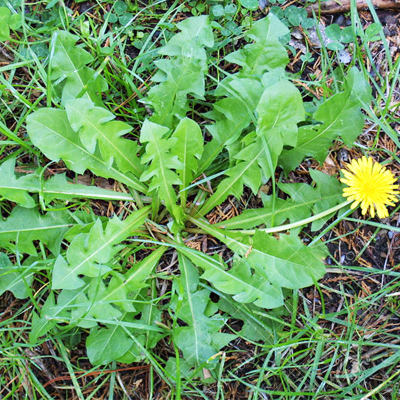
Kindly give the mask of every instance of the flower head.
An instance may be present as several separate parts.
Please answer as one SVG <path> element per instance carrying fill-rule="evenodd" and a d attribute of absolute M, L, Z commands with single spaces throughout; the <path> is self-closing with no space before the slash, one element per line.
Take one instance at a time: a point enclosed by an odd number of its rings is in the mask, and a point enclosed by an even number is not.
<path fill-rule="evenodd" d="M 343 196 L 348 198 L 348 200 L 353 201 L 351 208 L 353 209 L 360 205 L 362 210 L 362 215 L 365 215 L 369 209 L 370 216 L 375 217 L 375 208 L 379 218 L 384 218 L 389 216 L 386 205 L 394 206 L 397 201 L 396 195 L 400 192 L 396 189 L 400 186 L 393 183 L 397 180 L 389 169 L 387 169 L 371 158 L 363 156 L 361 159 L 353 159 L 350 164 L 347 164 L 347 169 L 341 169 L 344 177 L 339 180 L 349 186 L 343 189 Z"/>

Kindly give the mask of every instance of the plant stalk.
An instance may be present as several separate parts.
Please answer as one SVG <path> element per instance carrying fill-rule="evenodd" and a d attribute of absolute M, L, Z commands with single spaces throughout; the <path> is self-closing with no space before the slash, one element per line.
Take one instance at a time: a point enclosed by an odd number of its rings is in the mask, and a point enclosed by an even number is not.
<path fill-rule="evenodd" d="M 249 235 L 252 235 L 256 233 L 256 231 L 261 231 L 267 233 L 273 233 L 280 232 L 295 228 L 300 226 L 305 225 L 322 218 L 327 216 L 333 213 L 350 204 L 352 202 L 349 200 L 341 203 L 331 208 L 320 213 L 314 215 L 310 217 L 291 223 L 269 228 L 248 230 L 240 230 L 241 233 Z"/>
<path fill-rule="evenodd" d="M 275 233 L 284 231 L 295 228 L 300 226 L 305 225 L 329 215 L 333 213 L 350 204 L 352 202 L 348 200 L 320 213 L 314 215 L 310 217 L 291 223 L 269 228 L 260 229 L 254 230 L 256 229 L 248 230 L 234 230 L 247 235 L 252 235 L 259 231 L 266 233 Z M 201 233 L 201 230 L 197 229 L 187 229 L 187 231 L 195 233 Z M 196 219 L 191 217 L 187 218 L 195 224 Z"/>

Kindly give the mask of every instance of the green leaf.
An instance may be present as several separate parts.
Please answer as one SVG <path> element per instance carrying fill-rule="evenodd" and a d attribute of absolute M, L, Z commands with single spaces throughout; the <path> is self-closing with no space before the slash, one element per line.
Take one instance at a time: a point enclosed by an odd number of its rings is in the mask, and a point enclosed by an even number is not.
<path fill-rule="evenodd" d="M 4 7 L 0 7 L 0 41 L 6 41 L 10 39 L 10 29 L 14 29 L 12 30 L 18 29 L 21 24 L 21 16 L 17 14 L 11 14 L 11 12 L 8 8 Z"/>
<path fill-rule="evenodd" d="M 204 270 L 204 274 L 200 277 L 209 281 L 219 290 L 225 293 L 233 295 L 233 298 L 240 303 L 253 303 L 259 307 L 268 308 L 280 307 L 283 303 L 283 297 L 280 289 L 269 282 L 263 277 L 257 274 L 252 274 L 250 267 L 244 259 L 241 264 L 237 263 L 235 267 L 228 270 L 227 265 L 215 258 L 194 250 L 182 246 L 178 247 L 178 251 Z"/>
<path fill-rule="evenodd" d="M 305 112 L 301 95 L 297 88 L 291 83 L 285 80 L 281 80 L 271 86 L 267 87 L 261 97 L 256 109 L 258 116 L 257 134 L 261 136 L 280 136 L 282 140 L 283 145 L 294 145 L 296 142 L 297 125 L 300 121 L 304 120 Z"/>
<path fill-rule="evenodd" d="M 15 159 L 9 159 L 4 162 L 0 167 L 0 194 L 2 198 L 12 201 L 24 207 L 29 208 L 35 207 L 35 202 L 32 198 L 28 193 L 32 187 L 31 180 L 30 176 L 23 176 L 17 179 L 14 172 L 15 168 Z"/>
<path fill-rule="evenodd" d="M 63 199 L 68 200 L 76 198 L 89 199 L 101 199 L 111 201 L 131 201 L 135 200 L 130 194 L 104 189 L 99 187 L 73 183 L 66 178 L 66 174 L 58 174 L 43 182 L 38 173 L 27 174 L 17 178 L 14 173 L 15 165 L 15 159 L 11 159 L 4 162 L 0 167 L 0 195 L 6 199 L 14 202 L 26 208 L 33 208 L 36 204 L 34 200 L 28 193 L 39 193 L 44 199 L 48 203 L 56 199 Z"/>
<path fill-rule="evenodd" d="M 160 54 L 171 56 L 178 56 L 182 55 L 189 56 L 188 50 L 191 51 L 194 49 L 200 48 L 204 46 L 211 47 L 214 45 L 214 37 L 208 16 L 203 15 L 201 16 L 193 17 L 185 19 L 177 24 L 177 28 L 181 31 L 173 36 L 164 47 L 160 48 Z M 192 56 L 205 59 L 207 57 L 204 50 L 199 54 L 193 54 Z"/>
<path fill-rule="evenodd" d="M 128 185 L 140 191 L 145 192 L 146 188 L 134 175 L 127 173 L 123 173 L 112 166 L 102 158 L 98 151 L 93 154 L 87 150 L 71 127 L 65 111 L 48 108 L 42 108 L 28 116 L 27 121 L 27 131 L 34 145 L 38 147 L 48 158 L 54 161 L 63 160 L 69 169 L 81 174 L 88 168 L 95 174 L 107 178 L 112 178 Z"/>
<path fill-rule="evenodd" d="M 32 313 L 32 325 L 31 330 L 29 333 L 29 340 L 31 344 L 36 344 L 38 338 L 44 335 L 56 326 L 56 321 L 50 320 L 45 316 L 51 309 L 55 305 L 55 301 L 53 292 L 50 292 L 45 302 L 41 307 L 41 317 L 35 312 Z"/>
<path fill-rule="evenodd" d="M 58 174 L 43 182 L 42 188 L 40 188 L 40 183 L 38 179 L 35 190 L 30 189 L 29 191 L 40 193 L 44 198 L 46 202 L 50 202 L 55 199 L 64 199 L 68 200 L 76 198 L 85 199 L 100 199 L 110 201 L 133 201 L 134 199 L 130 194 L 122 192 L 118 192 L 94 186 L 90 186 L 71 182 L 67 179 L 65 174 Z"/>
<path fill-rule="evenodd" d="M 178 366 L 176 358 L 172 357 L 169 357 L 166 363 L 165 367 L 165 371 L 168 377 L 174 382 L 176 382 L 178 374 L 177 373 L 179 369 L 180 377 L 189 379 L 193 379 L 193 370 L 190 365 L 183 359 L 179 359 L 179 367 Z M 197 378 L 201 378 L 201 372 L 197 372 L 194 376 Z"/>
<path fill-rule="evenodd" d="M 179 222 L 182 218 L 182 209 L 176 205 L 176 194 L 173 185 L 181 185 L 182 183 L 180 179 L 174 170 L 180 170 L 184 167 L 172 150 L 175 147 L 177 138 L 173 138 L 167 139 L 163 137 L 170 129 L 146 120 L 144 121 L 141 132 L 140 138 L 141 142 L 146 143 L 145 153 L 142 157 L 142 163 L 150 163 L 139 179 L 145 182 L 150 180 L 149 191 L 156 192 L 160 200 L 163 200 L 166 207 Z"/>
<path fill-rule="evenodd" d="M 87 354 L 90 362 L 94 365 L 105 364 L 121 357 L 128 351 L 131 346 L 131 340 L 122 328 L 117 325 L 104 328 L 93 328 L 86 340 Z"/>
<path fill-rule="evenodd" d="M 308 201 L 300 202 L 296 202 L 290 199 L 284 200 L 279 198 L 273 199 L 272 196 L 266 196 L 263 200 L 264 204 L 264 208 L 250 209 L 246 209 L 239 215 L 228 220 L 215 224 L 216 227 L 227 229 L 249 229 L 264 224 L 268 227 L 271 227 L 272 219 L 277 226 L 283 224 L 287 219 L 291 222 L 303 219 L 309 216 L 310 214 L 309 210 L 315 202 L 314 198 Z"/>
<path fill-rule="evenodd" d="M 202 290 L 197 290 L 199 279 L 198 272 L 189 259 L 178 253 L 179 264 L 181 272 L 181 277 L 177 279 L 176 284 L 179 298 L 176 312 L 176 316 L 187 324 L 187 326 L 176 326 L 173 330 L 173 337 L 176 344 L 182 352 L 187 363 L 198 366 L 207 360 L 219 351 L 220 347 L 236 337 L 234 335 L 224 336 L 226 343 L 218 343 L 219 335 L 225 335 L 218 332 L 226 322 L 218 314 L 212 317 L 207 317 L 205 314 L 206 307 L 210 301 L 209 293 L 206 289 Z"/>
<path fill-rule="evenodd" d="M 251 10 L 257 10 L 259 4 L 258 0 L 240 0 L 240 4 L 245 8 Z"/>
<path fill-rule="evenodd" d="M 361 73 L 354 66 L 350 71 L 345 83 L 344 90 L 334 95 L 320 105 L 317 110 L 313 115 L 313 120 L 320 122 L 320 125 L 306 125 L 299 128 L 297 143 L 293 149 L 284 151 L 279 159 L 279 163 L 284 167 L 286 171 L 292 170 L 297 167 L 306 156 L 314 157 L 320 164 L 324 161 L 327 155 L 332 142 L 336 139 L 341 138 L 346 145 L 351 147 L 354 141 L 362 131 L 364 124 L 364 117 L 361 111 L 361 107 L 368 107 L 371 97 L 371 89 Z"/>
<path fill-rule="evenodd" d="M 168 56 L 170 59 L 163 59 L 155 61 L 158 71 L 153 78 L 154 81 L 161 82 L 157 86 L 153 86 L 149 91 L 145 101 L 153 107 L 154 111 L 151 120 L 154 122 L 171 128 L 174 118 L 184 118 L 188 110 L 187 101 L 187 95 L 190 94 L 198 98 L 204 98 L 205 87 L 204 84 L 204 75 L 207 70 L 207 65 L 206 61 L 207 57 L 204 47 L 212 47 L 214 42 L 212 30 L 207 16 L 200 16 L 187 19 L 179 23 L 177 26 L 181 31 L 170 39 L 165 46 L 159 50 L 159 54 Z"/>
<path fill-rule="evenodd" d="M 181 186 L 181 190 L 189 186 L 193 179 L 194 174 L 197 170 L 198 164 L 198 160 L 201 158 L 203 150 L 203 137 L 199 125 L 194 121 L 188 118 L 184 118 L 179 123 L 171 137 L 177 143 L 171 148 L 171 153 L 177 157 L 182 164 L 182 168 L 177 169 L 178 174 L 182 183 Z M 187 192 L 185 191 L 181 193 L 181 204 L 185 205 L 186 202 Z"/>
<path fill-rule="evenodd" d="M 204 94 L 204 67 L 195 59 L 185 59 L 183 60 L 178 60 L 173 63 L 169 60 L 159 60 L 154 62 L 159 70 L 158 74 L 155 78 L 162 82 L 158 85 L 153 87 L 149 90 L 146 102 L 152 106 L 154 110 L 151 120 L 164 126 L 172 127 L 174 118 L 175 117 L 182 119 L 188 110 L 187 101 L 187 95 L 191 94 L 199 98 L 203 98 Z"/>
<path fill-rule="evenodd" d="M 272 176 L 276 167 L 278 158 L 282 151 L 284 145 L 288 145 L 295 146 L 297 139 L 297 124 L 305 118 L 305 112 L 301 95 L 297 88 L 292 84 L 285 80 L 281 80 L 271 86 L 266 88 L 257 106 L 258 120 L 257 131 L 257 135 L 263 139 L 263 147 L 266 152 L 266 157 L 271 160 L 269 175 Z"/>
<path fill-rule="evenodd" d="M 12 292 L 15 297 L 19 299 L 23 299 L 27 297 L 31 294 L 31 285 L 33 280 L 33 276 L 34 272 L 28 267 L 30 266 L 17 267 L 13 265 L 6 254 L 0 252 L 0 296 L 7 290 Z"/>
<path fill-rule="evenodd" d="M 379 23 L 373 23 L 369 25 L 368 26 L 365 30 L 365 40 L 369 42 L 372 41 L 376 41 L 380 40 L 380 35 L 382 31 L 382 25 Z"/>
<path fill-rule="evenodd" d="M 89 282 L 85 287 L 74 290 L 62 290 L 57 299 L 57 306 L 52 311 L 52 317 L 62 317 L 67 320 L 70 326 L 78 326 L 84 328 L 91 328 L 97 325 L 96 320 L 101 320 L 106 314 L 108 319 L 117 319 L 122 316 L 122 312 L 109 301 L 104 300 L 107 289 L 102 279 L 85 279 Z"/>
<path fill-rule="evenodd" d="M 254 194 L 256 194 L 262 182 L 262 171 L 270 176 L 269 170 L 266 166 L 265 153 L 265 147 L 260 143 L 260 139 L 255 142 L 246 147 L 235 156 L 235 158 L 240 160 L 237 165 L 227 170 L 225 174 L 229 176 L 219 184 L 215 193 L 209 197 L 201 209 L 199 210 L 197 215 L 204 215 L 206 214 L 215 207 L 223 202 L 230 195 L 234 195 L 237 199 L 243 194 L 243 185 L 246 185 L 251 188 Z"/>
<path fill-rule="evenodd" d="M 280 75 L 284 75 L 283 68 L 288 62 L 286 51 L 278 39 L 288 33 L 287 27 L 271 14 L 266 18 L 256 22 L 246 35 L 251 40 L 256 42 L 246 46 L 242 49 L 227 56 L 225 60 L 239 65 L 243 68 L 236 74 L 229 76 L 220 82 L 215 92 L 216 95 L 222 95 L 227 97 L 216 102 L 212 111 L 205 116 L 216 121 L 214 125 L 206 126 L 213 137 L 212 141 L 206 144 L 199 171 L 203 171 L 209 166 L 226 145 L 231 153 L 235 153 L 234 147 L 241 133 L 251 122 L 255 122 L 254 113 L 265 87 L 261 82 L 262 75 L 265 71 L 274 70 L 279 67 L 281 71 Z"/>
<path fill-rule="evenodd" d="M 138 147 L 135 141 L 122 138 L 120 137 L 133 129 L 129 125 L 121 121 L 112 121 L 116 117 L 111 112 L 102 107 L 97 107 L 88 99 L 83 98 L 70 101 L 66 104 L 66 110 L 69 121 L 73 130 L 79 134 L 80 141 L 87 150 L 91 153 L 95 153 L 97 145 L 102 158 L 110 168 L 115 160 L 118 167 L 121 172 L 131 172 L 140 177 L 142 170 L 140 162 L 136 154 L 138 153 Z"/>
<path fill-rule="evenodd" d="M 154 301 L 155 291 L 153 291 L 151 296 L 139 297 L 139 299 L 143 301 L 137 304 L 137 311 L 139 311 L 141 317 L 138 321 L 146 326 L 150 326 L 154 328 L 157 326 L 157 321 L 159 324 L 162 320 L 163 316 L 162 308 Z M 143 343 L 146 348 L 150 349 L 154 348 L 162 337 L 166 334 L 160 330 L 150 329 L 145 332 L 144 337 Z"/>
<path fill-rule="evenodd" d="M 106 91 L 108 86 L 105 80 L 99 75 L 95 74 L 95 71 L 86 65 L 93 61 L 93 57 L 86 51 L 76 44 L 79 38 L 65 31 L 56 31 L 53 35 L 50 48 L 50 79 L 58 83 L 63 80 L 62 97 L 62 103 L 66 104 L 68 100 L 74 99 L 78 97 L 83 97 L 93 102 L 98 105 L 102 105 L 101 98 L 98 93 Z"/>
<path fill-rule="evenodd" d="M 268 16 L 259 20 L 254 23 L 247 33 L 246 36 L 255 41 L 260 42 L 280 39 L 289 33 L 288 27 L 277 17 L 273 14 L 271 12 Z"/>
<path fill-rule="evenodd" d="M 271 283 L 281 287 L 292 289 L 298 289 L 312 285 L 325 275 L 325 268 L 322 260 L 327 257 L 329 253 L 326 248 L 321 246 L 307 247 L 301 242 L 300 238 L 295 235 L 280 235 L 279 239 L 261 232 L 257 232 L 252 243 L 253 249 L 247 249 L 250 253 L 247 258 L 250 265 L 264 274 Z"/>
<path fill-rule="evenodd" d="M 330 208 L 343 201 L 342 192 L 342 186 L 336 177 L 332 177 L 321 172 L 310 169 L 310 174 L 313 180 L 317 184 L 315 188 L 308 184 L 304 183 L 278 183 L 279 188 L 291 196 L 286 200 L 279 198 L 273 199 L 271 195 L 263 198 L 264 207 L 256 209 L 246 209 L 238 216 L 214 225 L 225 229 L 249 229 L 264 224 L 268 227 L 272 227 L 272 220 L 276 226 L 283 224 L 287 221 L 292 222 L 299 221 Z M 318 230 L 326 222 L 326 218 L 313 222 L 312 231 Z"/>
<path fill-rule="evenodd" d="M 326 36 L 330 39 L 335 40 L 340 42 L 341 40 L 341 29 L 339 25 L 337 24 L 331 24 L 325 28 L 325 32 Z"/>
<path fill-rule="evenodd" d="M 159 247 L 159 248 L 151 252 L 151 254 L 139 262 L 135 264 L 124 274 L 114 272 L 106 291 L 101 298 L 103 302 L 115 304 L 125 311 L 135 311 L 135 307 L 133 307 L 129 299 L 131 299 L 133 293 L 147 286 L 146 281 L 150 276 L 151 272 L 154 270 L 158 263 L 160 258 L 164 253 L 168 247 Z"/>
<path fill-rule="evenodd" d="M 221 17 L 225 15 L 224 7 L 222 5 L 218 4 L 213 6 L 212 5 L 211 11 L 213 16 L 217 17 Z"/>
<path fill-rule="evenodd" d="M 279 183 L 280 189 L 289 194 L 292 200 L 297 203 L 313 202 L 309 211 L 307 217 L 313 214 L 317 214 L 331 208 L 340 203 L 344 200 L 342 193 L 343 186 L 335 176 L 330 176 L 320 171 L 310 169 L 309 172 L 312 179 L 316 184 L 315 189 L 310 185 L 298 183 L 290 184 Z M 313 222 L 311 226 L 311 231 L 313 232 L 322 228 L 322 227 L 331 217 L 331 215 L 324 218 L 319 219 Z M 296 220 L 300 220 L 299 215 Z"/>
<path fill-rule="evenodd" d="M 90 277 L 99 277 L 112 269 L 107 265 L 122 247 L 116 245 L 129 236 L 139 227 L 143 224 L 149 211 L 149 207 L 146 207 L 133 213 L 126 219 L 123 222 L 116 217 L 110 220 L 104 230 L 99 218 L 88 233 L 81 233 L 74 237 L 67 251 L 66 259 L 60 255 L 57 259 L 53 268 L 52 283 L 52 289 L 75 289 L 84 285 L 84 281 L 78 275 L 84 275 Z"/>
<path fill-rule="evenodd" d="M 217 304 L 219 310 L 228 313 L 231 318 L 242 320 L 244 323 L 242 328 L 239 333 L 246 339 L 256 341 L 261 340 L 265 343 L 273 343 L 277 330 L 278 323 L 265 317 L 260 316 L 258 308 L 250 304 L 239 304 L 229 297 L 224 295 L 221 296 Z M 273 311 L 272 309 L 269 314 Z"/>
<path fill-rule="evenodd" d="M 288 35 L 289 31 L 287 27 L 274 15 L 271 12 L 267 17 L 255 22 L 249 31 L 247 32 L 246 37 L 254 41 L 254 43 L 245 46 L 239 50 L 229 54 L 225 57 L 226 61 L 237 64 L 243 67 L 241 74 L 249 76 L 261 75 L 265 72 L 278 68 L 283 69 L 289 61 L 286 50 L 279 40 L 282 37 Z"/>
<path fill-rule="evenodd" d="M 234 268 L 241 269 L 241 267 L 254 269 L 255 273 L 268 282 L 275 288 L 285 287 L 291 289 L 297 289 L 309 286 L 325 275 L 325 268 L 322 260 L 328 256 L 329 254 L 325 246 L 317 246 L 309 247 L 305 246 L 297 236 L 292 234 L 291 235 L 281 234 L 278 238 L 260 231 L 256 231 L 254 237 L 250 238 L 240 234 L 240 232 L 235 232 L 219 229 L 203 221 L 192 218 L 190 220 L 203 230 L 224 243 L 232 250 L 243 258 L 239 259 L 239 263 L 240 267 L 237 267 L 238 263 L 234 263 Z"/>
<path fill-rule="evenodd" d="M 207 125 L 206 127 L 213 137 L 212 141 L 206 143 L 201 161 L 199 167 L 199 172 L 203 172 L 208 167 L 209 167 L 221 151 L 225 145 L 230 145 L 236 142 L 242 132 L 250 123 L 252 119 L 252 115 L 246 110 L 242 99 L 234 97 L 228 94 L 229 96 L 214 103 L 214 108 L 211 113 L 205 114 L 209 118 L 215 120 L 214 125 Z"/>
<path fill-rule="evenodd" d="M 42 215 L 35 209 L 31 209 L 16 207 L 7 219 L 0 222 L 0 246 L 13 252 L 24 253 L 32 255 L 38 255 L 33 242 L 38 240 L 48 247 L 55 256 L 60 252 L 61 241 L 65 233 L 72 226 L 72 219 L 66 211 L 55 211 Z"/>
<path fill-rule="evenodd" d="M 307 10 L 304 8 L 302 8 L 291 5 L 291 6 L 287 7 L 285 11 L 285 16 L 289 22 L 292 26 L 299 26 L 301 25 L 304 29 L 304 23 L 306 23 L 307 19 Z"/>
<path fill-rule="evenodd" d="M 128 323 L 127 330 L 131 335 L 135 337 L 136 341 L 131 340 L 131 347 L 123 356 L 118 358 L 118 361 L 124 363 L 129 363 L 141 361 L 145 355 L 142 349 L 151 349 L 155 347 L 159 341 L 165 334 L 161 329 L 157 327 L 157 321 L 159 324 L 162 320 L 162 312 L 160 308 L 154 300 L 154 297 L 142 296 L 138 297 L 137 310 L 140 314 L 140 319 L 137 319 L 138 315 L 133 317 L 131 313 L 126 315 L 120 324 L 123 326 Z M 140 324 L 144 327 L 140 330 L 133 327 L 133 324 Z"/>

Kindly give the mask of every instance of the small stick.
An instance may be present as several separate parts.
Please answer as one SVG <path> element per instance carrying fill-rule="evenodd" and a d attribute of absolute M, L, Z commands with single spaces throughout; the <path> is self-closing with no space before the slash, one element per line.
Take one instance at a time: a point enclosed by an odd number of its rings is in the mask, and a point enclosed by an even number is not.
<path fill-rule="evenodd" d="M 149 365 L 145 365 L 143 366 L 135 366 L 123 368 L 115 369 L 111 369 L 100 371 L 91 371 L 93 372 L 79 371 L 75 372 L 78 378 L 89 376 L 94 376 L 99 375 L 105 373 L 109 373 L 126 371 L 139 370 L 145 370 L 149 369 Z M 47 382 L 43 385 L 44 388 L 58 381 L 63 380 L 71 380 L 71 377 L 68 375 L 64 376 L 59 376 L 52 379 Z"/>
<path fill-rule="evenodd" d="M 312 17 L 313 11 L 316 14 L 331 14 L 348 12 L 351 7 L 351 0 L 343 0 L 340 2 L 333 0 L 329 0 L 321 3 L 318 2 L 307 8 L 308 15 Z M 376 8 L 385 9 L 400 9 L 400 0 L 371 0 L 372 5 Z M 368 4 L 366 0 L 357 0 L 356 4 L 358 10 L 368 9 Z"/>

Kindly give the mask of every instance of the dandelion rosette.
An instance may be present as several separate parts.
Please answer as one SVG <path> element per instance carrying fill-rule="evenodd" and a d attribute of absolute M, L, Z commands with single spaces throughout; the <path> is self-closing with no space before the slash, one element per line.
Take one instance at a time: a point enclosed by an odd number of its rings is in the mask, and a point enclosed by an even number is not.
<path fill-rule="evenodd" d="M 373 160 L 372 158 L 363 156 L 361 159 L 354 159 L 347 165 L 347 169 L 341 169 L 344 177 L 339 180 L 349 187 L 343 188 L 343 196 L 348 198 L 348 200 L 353 201 L 351 208 L 353 209 L 360 205 L 362 210 L 362 215 L 364 215 L 369 211 L 371 217 L 375 217 L 375 209 L 379 218 L 384 218 L 389 216 L 387 206 L 394 206 L 398 200 L 396 196 L 399 192 L 397 184 L 394 184 L 396 180 L 392 172 Z"/>

